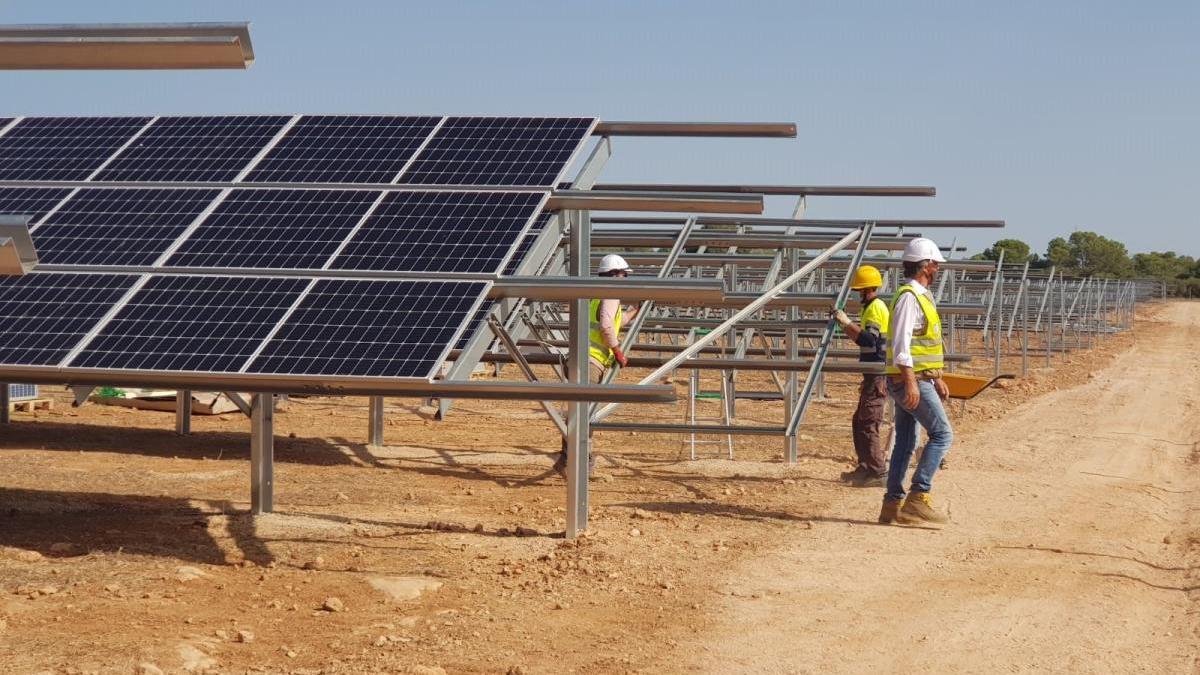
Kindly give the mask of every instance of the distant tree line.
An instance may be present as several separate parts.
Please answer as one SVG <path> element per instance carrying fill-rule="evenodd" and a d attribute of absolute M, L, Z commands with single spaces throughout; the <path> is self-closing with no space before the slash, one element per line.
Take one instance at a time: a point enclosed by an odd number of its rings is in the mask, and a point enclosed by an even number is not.
<path fill-rule="evenodd" d="M 1185 297 L 1200 297 L 1200 262 L 1191 256 L 1180 255 L 1173 251 L 1140 253 L 1130 256 L 1124 244 L 1093 232 L 1075 231 L 1067 238 L 1057 237 L 1051 240 L 1044 255 L 1040 256 L 1032 251 L 1028 244 L 1018 239 L 1002 239 L 972 258 L 984 260 L 998 260 L 1003 250 L 1005 263 L 1022 264 L 1029 261 L 1031 268 L 1048 268 L 1052 266 L 1069 275 L 1124 279 L 1131 278 L 1154 278 L 1166 282 L 1169 294 Z"/>

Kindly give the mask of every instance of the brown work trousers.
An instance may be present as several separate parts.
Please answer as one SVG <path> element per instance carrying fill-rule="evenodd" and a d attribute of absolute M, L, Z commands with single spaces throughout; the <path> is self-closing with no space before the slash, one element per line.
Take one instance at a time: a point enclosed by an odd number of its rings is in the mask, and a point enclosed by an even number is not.
<path fill-rule="evenodd" d="M 887 449 L 883 447 L 884 441 L 881 437 L 881 429 L 885 415 L 885 408 L 888 397 L 885 374 L 864 374 L 860 388 L 858 404 L 852 419 L 853 439 L 859 466 L 876 475 L 883 474 L 887 472 L 886 455 Z"/>

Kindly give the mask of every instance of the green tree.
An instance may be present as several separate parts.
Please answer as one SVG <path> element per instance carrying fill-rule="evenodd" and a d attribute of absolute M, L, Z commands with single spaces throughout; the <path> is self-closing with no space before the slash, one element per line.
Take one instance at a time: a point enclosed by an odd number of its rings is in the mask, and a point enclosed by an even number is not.
<path fill-rule="evenodd" d="M 1001 251 L 1004 251 L 1004 260 L 1008 263 L 1021 264 L 1027 261 L 1035 261 L 1037 256 L 1032 256 L 1030 246 L 1026 243 L 1017 239 L 1002 239 L 995 242 L 993 246 L 986 249 L 978 257 L 985 260 L 999 260 Z"/>
<path fill-rule="evenodd" d="M 1075 259 L 1070 246 L 1067 241 L 1061 237 L 1056 237 L 1049 242 L 1045 258 L 1048 263 L 1056 267 L 1061 271 L 1069 273 L 1074 272 Z"/>
<path fill-rule="evenodd" d="M 1133 265 L 1124 244 L 1095 233 L 1087 231 L 1077 231 L 1072 233 L 1068 239 L 1074 269 L 1079 273 L 1086 276 L 1118 277 L 1127 277 L 1133 274 Z"/>

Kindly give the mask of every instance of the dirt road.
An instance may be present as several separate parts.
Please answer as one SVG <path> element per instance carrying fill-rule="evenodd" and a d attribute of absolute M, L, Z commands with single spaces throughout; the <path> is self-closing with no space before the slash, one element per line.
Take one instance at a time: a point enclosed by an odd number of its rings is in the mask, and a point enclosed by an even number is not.
<path fill-rule="evenodd" d="M 935 498 L 950 508 L 954 524 L 942 530 L 848 524 L 843 519 L 874 520 L 880 494 L 849 491 L 800 542 L 781 541 L 779 548 L 729 570 L 718 626 L 686 640 L 661 662 L 672 670 L 699 672 L 1199 672 L 1197 643 L 1200 638 L 1200 497 L 1200 361 L 1196 360 L 1194 336 L 1200 328 L 1200 304 L 1176 304 L 1150 325 L 1152 339 L 1140 339 L 1137 349 L 1121 354 L 1086 385 L 1042 396 L 955 440 L 950 469 L 935 480 Z"/>

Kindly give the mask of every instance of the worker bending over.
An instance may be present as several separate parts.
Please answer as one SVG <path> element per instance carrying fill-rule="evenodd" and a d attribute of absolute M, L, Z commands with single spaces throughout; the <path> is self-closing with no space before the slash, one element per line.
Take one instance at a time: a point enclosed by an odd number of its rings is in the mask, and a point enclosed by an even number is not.
<path fill-rule="evenodd" d="M 616 363 L 623 367 L 627 365 L 627 358 L 620 348 L 620 330 L 623 324 L 637 316 L 636 307 L 627 312 L 622 307 L 620 299 L 592 299 L 589 309 L 589 365 L 588 382 L 597 384 L 602 383 L 608 370 Z M 624 278 L 629 275 L 630 267 L 620 255 L 610 254 L 603 257 L 599 265 L 598 276 L 605 277 Z M 565 476 L 567 461 L 566 439 L 564 437 L 561 451 L 554 465 L 554 470 Z M 595 463 L 595 456 L 592 452 L 589 457 L 589 475 Z"/>
<path fill-rule="evenodd" d="M 895 418 L 895 444 L 892 450 L 886 492 L 879 518 L 880 523 L 918 524 L 948 522 L 947 516 L 934 508 L 930 496 L 932 479 L 952 442 L 952 430 L 942 403 L 950 393 L 942 380 L 943 354 L 941 323 L 930 288 L 944 259 L 935 242 L 925 238 L 916 238 L 907 244 L 902 257 L 905 280 L 892 298 L 886 354 L 889 392 L 896 405 Z M 916 444 L 918 423 L 927 431 L 928 442 L 913 474 L 910 491 L 906 498 L 904 482 Z"/>
<path fill-rule="evenodd" d="M 883 487 L 887 476 L 886 449 L 880 436 L 887 400 L 887 376 L 881 373 L 864 373 L 859 393 L 858 403 L 852 419 L 853 440 L 858 463 L 854 470 L 842 474 L 841 478 L 856 487 Z M 859 347 L 859 362 L 884 364 L 886 353 L 886 338 L 889 325 L 889 312 L 887 304 L 877 295 L 882 285 L 882 276 L 876 267 L 864 265 L 857 269 L 851 281 L 851 289 L 859 291 L 861 300 L 860 325 L 853 322 L 841 308 L 834 307 L 834 317 L 846 333 Z"/>

